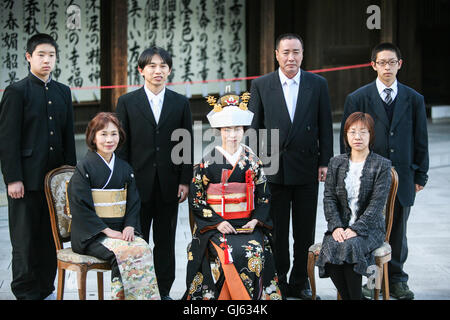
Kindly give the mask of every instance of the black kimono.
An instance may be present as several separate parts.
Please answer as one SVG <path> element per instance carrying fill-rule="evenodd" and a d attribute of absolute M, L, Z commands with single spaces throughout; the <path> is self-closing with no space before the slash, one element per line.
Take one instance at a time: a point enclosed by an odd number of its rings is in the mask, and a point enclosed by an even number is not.
<path fill-rule="evenodd" d="M 234 167 L 230 164 L 220 152 L 215 149 L 205 157 L 194 170 L 194 176 L 190 188 L 190 198 L 189 203 L 195 218 L 196 226 L 188 254 L 187 279 L 187 290 L 184 297 L 185 299 L 281 299 L 271 248 L 271 236 L 269 232 L 272 227 L 269 211 L 270 194 L 262 168 L 262 164 L 255 154 L 246 146 L 242 146 L 242 152 Z M 224 216 L 214 210 L 217 206 L 212 205 L 208 195 L 211 185 L 220 185 L 224 169 L 228 170 L 227 184 L 244 183 L 249 175 L 254 182 L 253 209 L 247 218 L 226 219 L 235 229 L 241 227 L 254 218 L 260 222 L 251 233 L 228 234 L 224 235 L 217 230 L 217 225 L 225 220 Z M 231 254 L 227 258 L 227 251 Z"/>
<path fill-rule="evenodd" d="M 91 255 L 110 262 L 112 271 L 111 277 L 112 298 L 139 299 L 152 299 L 159 298 L 153 267 L 153 260 L 149 246 L 144 240 L 140 238 L 141 234 L 139 222 L 140 202 L 132 169 L 129 164 L 115 156 L 113 172 L 100 155 L 89 150 L 86 157 L 78 163 L 77 167 L 68 187 L 69 206 L 72 217 L 72 227 L 71 238 L 73 251 L 77 253 Z M 123 217 L 99 217 L 98 203 L 94 204 L 93 191 L 98 190 L 107 190 L 114 191 L 126 189 L 126 208 Z M 121 233 L 126 226 L 134 227 L 136 236 L 133 242 L 109 238 L 101 231 L 108 227 Z"/>

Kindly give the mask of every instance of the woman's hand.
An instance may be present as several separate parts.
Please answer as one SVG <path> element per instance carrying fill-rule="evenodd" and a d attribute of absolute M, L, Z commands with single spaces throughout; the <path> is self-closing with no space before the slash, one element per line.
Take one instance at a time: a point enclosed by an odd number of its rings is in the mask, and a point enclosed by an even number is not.
<path fill-rule="evenodd" d="M 134 228 L 130 226 L 128 226 L 124 228 L 122 232 L 122 240 L 128 241 L 130 242 L 134 241 Z"/>
<path fill-rule="evenodd" d="M 107 237 L 115 239 L 122 239 L 122 233 L 118 231 L 113 230 L 109 228 L 106 228 L 103 230 L 102 231 Z"/>
<path fill-rule="evenodd" d="M 222 233 L 225 234 L 229 234 L 233 233 L 235 234 L 237 233 L 233 226 L 227 221 L 224 221 L 217 225 L 217 230 Z"/>
<path fill-rule="evenodd" d="M 349 239 L 357 236 L 357 233 L 350 228 L 347 228 L 344 232 L 345 240 L 348 240 Z"/>
<path fill-rule="evenodd" d="M 341 243 L 345 241 L 345 237 L 344 230 L 343 228 L 337 228 L 333 231 L 332 236 L 335 241 L 336 241 Z"/>
<path fill-rule="evenodd" d="M 252 233 L 254 229 L 258 223 L 259 221 L 256 219 L 252 219 L 252 220 L 248 222 L 240 228 L 246 229 L 244 228 L 249 228 L 250 230 L 243 231 L 239 231 L 239 233 Z"/>

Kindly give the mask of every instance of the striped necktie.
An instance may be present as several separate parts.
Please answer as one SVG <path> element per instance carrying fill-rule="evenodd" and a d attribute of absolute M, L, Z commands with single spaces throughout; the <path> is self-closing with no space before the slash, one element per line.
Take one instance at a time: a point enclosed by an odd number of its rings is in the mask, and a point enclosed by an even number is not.
<path fill-rule="evenodd" d="M 391 104 L 393 100 L 391 94 L 393 90 L 394 89 L 389 88 L 385 88 L 384 91 L 386 94 L 386 96 L 384 100 L 385 101 L 387 105 L 390 105 Z"/>

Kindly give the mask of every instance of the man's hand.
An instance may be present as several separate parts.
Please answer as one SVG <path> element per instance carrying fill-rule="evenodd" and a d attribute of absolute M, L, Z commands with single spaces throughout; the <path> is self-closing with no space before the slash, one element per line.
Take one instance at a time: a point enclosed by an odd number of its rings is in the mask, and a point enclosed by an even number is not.
<path fill-rule="evenodd" d="M 179 203 L 180 203 L 184 202 L 188 195 L 189 189 L 189 185 L 180 184 L 178 188 L 178 193 Z"/>
<path fill-rule="evenodd" d="M 424 189 L 424 186 L 418 185 L 420 184 L 415 184 L 415 191 L 416 193 Z"/>
<path fill-rule="evenodd" d="M 9 183 L 7 187 L 8 188 L 8 192 L 7 190 L 9 196 L 14 199 L 19 199 L 24 197 L 24 185 L 22 181 L 18 181 L 10 183 Z"/>
<path fill-rule="evenodd" d="M 325 182 L 327 173 L 327 169 L 329 168 L 326 167 L 319 167 L 318 172 L 318 181 L 321 182 Z"/>

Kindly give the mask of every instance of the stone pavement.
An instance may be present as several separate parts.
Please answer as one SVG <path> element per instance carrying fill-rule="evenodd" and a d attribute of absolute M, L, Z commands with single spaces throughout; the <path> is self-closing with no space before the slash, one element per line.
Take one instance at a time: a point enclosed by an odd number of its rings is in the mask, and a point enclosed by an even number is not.
<path fill-rule="evenodd" d="M 416 300 L 450 300 L 450 216 L 449 211 L 450 199 L 450 120 L 437 123 L 429 123 L 430 161 L 429 179 L 426 188 L 417 195 L 415 204 L 411 212 L 408 225 L 409 257 L 405 266 L 405 271 L 410 275 L 409 286 L 415 293 Z M 11 272 L 11 247 L 9 237 L 5 188 L 1 177 L 0 188 L 0 300 L 10 300 L 15 299 L 10 290 Z M 191 238 L 189 224 L 187 203 L 180 204 L 176 244 L 177 263 L 176 278 L 170 295 L 175 299 L 180 299 L 186 289 L 185 278 L 187 257 L 186 248 Z M 316 274 L 317 292 L 323 300 L 336 300 L 336 291 L 330 279 L 319 279 L 316 267 Z M 323 213 L 322 201 L 323 197 L 323 183 L 319 190 L 319 201 L 317 217 L 316 242 L 320 242 L 326 229 L 326 223 Z M 89 272 L 88 277 L 88 299 L 97 300 L 95 272 Z M 77 290 L 73 288 L 69 288 L 66 280 L 65 299 L 78 299 Z M 83 136 L 77 136 L 78 159 L 84 155 L 85 150 Z M 104 275 L 105 293 L 105 299 L 109 299 L 110 279 L 110 272 Z M 339 124 L 334 124 L 335 155 L 338 151 L 338 140 Z M 202 145 L 197 142 L 195 151 L 196 162 L 200 157 Z M 195 126 L 196 133 L 201 135 L 201 128 Z"/>

